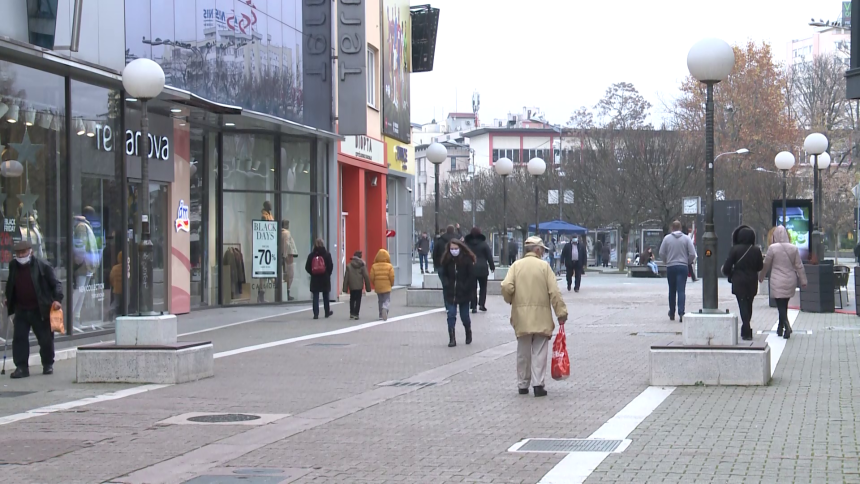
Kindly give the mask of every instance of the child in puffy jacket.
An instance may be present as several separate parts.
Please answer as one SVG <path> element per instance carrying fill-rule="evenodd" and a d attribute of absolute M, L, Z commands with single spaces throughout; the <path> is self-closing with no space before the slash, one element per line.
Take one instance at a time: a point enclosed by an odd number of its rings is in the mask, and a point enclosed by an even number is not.
<path fill-rule="evenodd" d="M 362 251 L 356 251 L 349 264 L 347 264 L 343 282 L 343 293 L 350 293 L 350 320 L 359 320 L 359 315 L 363 291 L 366 288 L 368 292 L 371 291 L 371 283 L 369 274 L 365 263 L 362 259 Z"/>
<path fill-rule="evenodd" d="M 374 289 L 378 296 L 379 314 L 380 319 L 387 320 L 389 310 L 391 293 L 395 278 L 395 275 L 388 251 L 380 249 L 376 256 L 370 271 L 370 278 L 373 284 Z"/>

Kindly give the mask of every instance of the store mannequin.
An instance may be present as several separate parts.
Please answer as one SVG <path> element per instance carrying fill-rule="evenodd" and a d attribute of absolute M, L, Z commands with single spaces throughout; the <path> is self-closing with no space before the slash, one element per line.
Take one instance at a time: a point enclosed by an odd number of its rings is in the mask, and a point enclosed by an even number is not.
<path fill-rule="evenodd" d="M 283 276 L 287 286 L 287 300 L 292 301 L 296 299 L 290 293 L 295 271 L 294 265 L 295 259 L 298 255 L 297 249 L 293 238 L 289 230 L 289 220 L 282 220 L 281 225 L 279 249 L 283 267 Z"/>

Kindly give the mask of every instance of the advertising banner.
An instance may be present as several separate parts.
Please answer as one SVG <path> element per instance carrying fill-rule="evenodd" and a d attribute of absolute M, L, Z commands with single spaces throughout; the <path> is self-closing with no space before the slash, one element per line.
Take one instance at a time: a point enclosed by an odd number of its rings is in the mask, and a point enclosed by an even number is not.
<path fill-rule="evenodd" d="M 390 137 L 406 143 L 411 142 L 410 101 L 411 44 L 411 29 L 410 2 L 406 0 L 384 0 L 384 11 L 383 50 L 380 54 L 383 64 L 383 134 Z"/>
<path fill-rule="evenodd" d="M 810 255 L 809 246 L 809 241 L 812 230 L 812 201 L 807 199 L 794 199 L 786 201 L 785 225 L 791 243 L 798 247 L 799 252 L 803 260 L 808 260 Z M 773 226 L 782 225 L 783 221 L 782 200 L 773 200 L 773 217 L 772 215 Z M 771 229 L 768 234 L 767 242 L 771 244 L 773 229 Z"/>
<path fill-rule="evenodd" d="M 278 247 L 278 227 L 277 222 L 273 221 L 259 220 L 252 220 L 252 249 L 253 253 L 252 270 L 252 278 L 273 278 L 277 276 Z"/>

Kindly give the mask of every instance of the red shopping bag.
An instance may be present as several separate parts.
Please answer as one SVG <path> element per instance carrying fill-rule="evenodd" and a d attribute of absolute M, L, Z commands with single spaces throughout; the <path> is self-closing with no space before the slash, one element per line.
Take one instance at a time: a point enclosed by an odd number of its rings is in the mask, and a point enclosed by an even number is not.
<path fill-rule="evenodd" d="M 551 367 L 551 375 L 554 380 L 563 380 L 568 378 L 570 374 L 570 365 L 569 358 L 566 346 L 566 337 L 564 329 L 564 325 L 560 325 L 560 327 L 553 344 L 553 349 Z"/>

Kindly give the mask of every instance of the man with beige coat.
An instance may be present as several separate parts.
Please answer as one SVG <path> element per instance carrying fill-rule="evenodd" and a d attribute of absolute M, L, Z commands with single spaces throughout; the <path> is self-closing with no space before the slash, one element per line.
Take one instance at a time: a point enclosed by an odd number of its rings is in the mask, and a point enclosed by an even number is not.
<path fill-rule="evenodd" d="M 523 396 L 529 393 L 528 387 L 533 384 L 535 397 L 547 396 L 544 384 L 547 366 L 549 342 L 555 327 L 553 316 L 554 310 L 560 326 L 565 324 L 568 314 L 552 268 L 542 258 L 547 248 L 539 237 L 529 237 L 524 244 L 524 256 L 511 266 L 502 284 L 502 294 L 506 302 L 512 305 L 511 314 L 511 324 L 515 331 L 518 343 L 517 354 L 518 393 Z"/>

